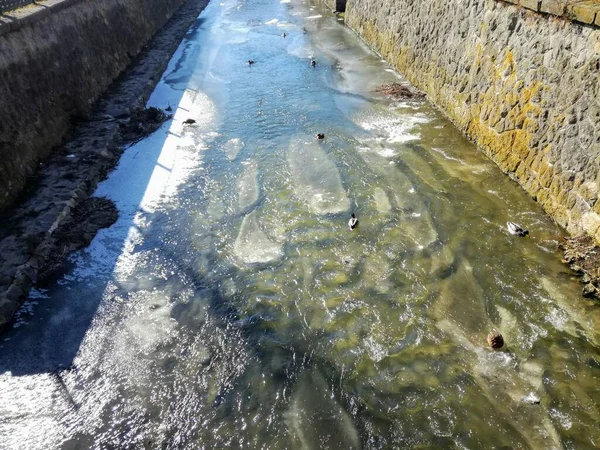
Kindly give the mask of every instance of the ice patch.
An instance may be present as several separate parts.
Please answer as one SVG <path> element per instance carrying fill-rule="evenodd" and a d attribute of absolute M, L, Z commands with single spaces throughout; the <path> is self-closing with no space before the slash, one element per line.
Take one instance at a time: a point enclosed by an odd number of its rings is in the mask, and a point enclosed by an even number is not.
<path fill-rule="evenodd" d="M 223 149 L 228 159 L 231 161 L 235 160 L 239 152 L 244 146 L 243 142 L 238 138 L 233 138 L 228 141 L 224 144 Z"/>
<path fill-rule="evenodd" d="M 373 195 L 375 202 L 376 208 L 380 214 L 388 214 L 391 210 L 391 205 L 387 195 L 384 190 L 378 187 L 375 191 Z"/>
<path fill-rule="evenodd" d="M 244 217 L 238 235 L 234 244 L 234 252 L 237 257 L 246 264 L 267 263 L 275 261 L 283 256 L 282 246 L 270 240 L 266 234 L 261 229 L 258 220 L 257 212 L 254 211 Z"/>
<path fill-rule="evenodd" d="M 237 183 L 238 189 L 238 205 L 241 211 L 252 206 L 257 202 L 259 197 L 258 174 L 257 164 L 255 162 L 251 162 L 247 167 Z"/>
<path fill-rule="evenodd" d="M 347 212 L 350 207 L 350 202 L 343 188 L 340 175 L 335 164 L 319 146 L 313 142 L 304 142 L 297 140 L 291 144 L 288 154 L 288 162 L 294 181 L 295 194 L 316 214 L 325 214 Z"/>

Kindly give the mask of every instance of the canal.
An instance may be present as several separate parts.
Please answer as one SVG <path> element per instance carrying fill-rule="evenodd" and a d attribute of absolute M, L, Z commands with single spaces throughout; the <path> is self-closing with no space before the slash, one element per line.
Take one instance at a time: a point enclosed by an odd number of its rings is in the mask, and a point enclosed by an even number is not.
<path fill-rule="evenodd" d="M 600 333 L 600 308 L 580 296 L 581 288 L 560 260 L 561 232 L 533 201 L 424 100 L 398 102 L 375 92 L 379 85 L 403 80 L 332 14 L 299 0 L 213 0 L 185 38 L 148 103 L 172 111 L 175 116 L 153 135 L 127 149 L 116 169 L 95 193 L 113 199 L 121 213 L 117 224 L 100 232 L 89 247 L 72 256 L 66 273 L 50 285 L 33 291 L 10 330 L 0 336 L 0 449 L 160 448 L 181 449 L 591 448 L 600 445 Z M 505 347 L 495 351 L 486 346 L 486 335 L 495 328 L 504 335 Z M 531 238 L 511 237 L 505 228 L 509 219 L 530 229 Z M 352 232 L 346 224 L 353 211 L 360 221 Z"/>

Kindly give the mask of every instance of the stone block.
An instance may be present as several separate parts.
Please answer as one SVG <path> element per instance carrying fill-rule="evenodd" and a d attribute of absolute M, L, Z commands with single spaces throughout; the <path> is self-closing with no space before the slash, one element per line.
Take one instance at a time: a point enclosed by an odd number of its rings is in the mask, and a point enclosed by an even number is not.
<path fill-rule="evenodd" d="M 566 0 L 541 0 L 540 11 L 546 13 L 555 15 L 560 16 L 564 14 L 566 5 Z"/>
<path fill-rule="evenodd" d="M 539 9 L 539 1 L 537 0 L 520 0 L 520 5 L 525 8 L 530 9 L 537 12 Z"/>
<path fill-rule="evenodd" d="M 590 212 L 586 212 L 581 219 L 581 226 L 589 235 L 594 236 L 600 231 L 600 217 L 596 213 Z"/>
<path fill-rule="evenodd" d="M 567 6 L 567 13 L 569 17 L 573 20 L 583 23 L 588 24 L 593 24 L 595 20 L 597 14 L 600 10 L 600 4 L 592 0 L 587 1 L 579 2 Z"/>

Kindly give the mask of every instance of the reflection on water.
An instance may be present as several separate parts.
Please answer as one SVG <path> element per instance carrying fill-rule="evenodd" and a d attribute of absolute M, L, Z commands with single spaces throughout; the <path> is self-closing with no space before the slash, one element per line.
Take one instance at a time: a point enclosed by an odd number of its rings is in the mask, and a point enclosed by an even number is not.
<path fill-rule="evenodd" d="M 534 203 L 425 102 L 393 102 L 374 93 L 374 88 L 397 77 L 334 17 L 298 1 L 228 0 L 208 6 L 201 26 L 184 41 L 149 103 L 175 109 L 175 118 L 149 138 L 127 150 L 119 167 L 96 193 L 114 198 L 122 214 L 116 225 L 100 233 L 89 248 L 75 255 L 70 272 L 49 288 L 35 291 L 13 330 L 0 338 L 0 437 L 3 448 L 191 448 L 338 449 L 369 448 L 593 448 L 600 440 L 598 332 L 600 313 L 596 305 L 579 297 L 579 288 L 562 266 L 556 246 L 561 233 Z M 514 239 L 503 228 L 509 219 L 529 227 L 533 239 Z M 484 338 L 493 327 L 501 331 L 507 344 L 500 352 L 487 349 Z M 349 232 L 346 223 L 352 211 L 360 218 L 359 228 Z"/>

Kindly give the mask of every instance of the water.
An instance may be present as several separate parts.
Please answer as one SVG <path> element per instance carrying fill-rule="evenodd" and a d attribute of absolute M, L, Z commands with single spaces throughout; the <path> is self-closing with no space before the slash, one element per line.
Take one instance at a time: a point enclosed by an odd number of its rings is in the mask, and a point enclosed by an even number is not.
<path fill-rule="evenodd" d="M 299 1 L 228 0 L 209 4 L 178 50 L 149 103 L 174 110 L 175 118 L 149 138 L 128 149 L 119 166 L 96 192 L 114 199 L 121 213 L 118 223 L 98 235 L 90 247 L 73 256 L 67 274 L 50 286 L 34 291 L 10 331 L 0 336 L 0 447 L 4 449 L 95 448 L 254 448 L 258 449 L 447 448 L 590 448 L 599 445 L 600 314 L 596 304 L 580 297 L 580 286 L 561 263 L 557 244 L 561 233 L 534 203 L 426 102 L 397 103 L 377 95 L 373 89 L 398 77 L 333 16 Z M 485 337 L 493 327 L 503 332 L 507 346 L 499 352 L 486 348 Z M 509 219 L 529 227 L 532 239 L 509 237 L 503 226 Z M 346 221 L 354 210 L 360 219 L 359 229 L 349 232 Z M 325 141 L 316 141 L 315 133 L 326 133 Z"/>

